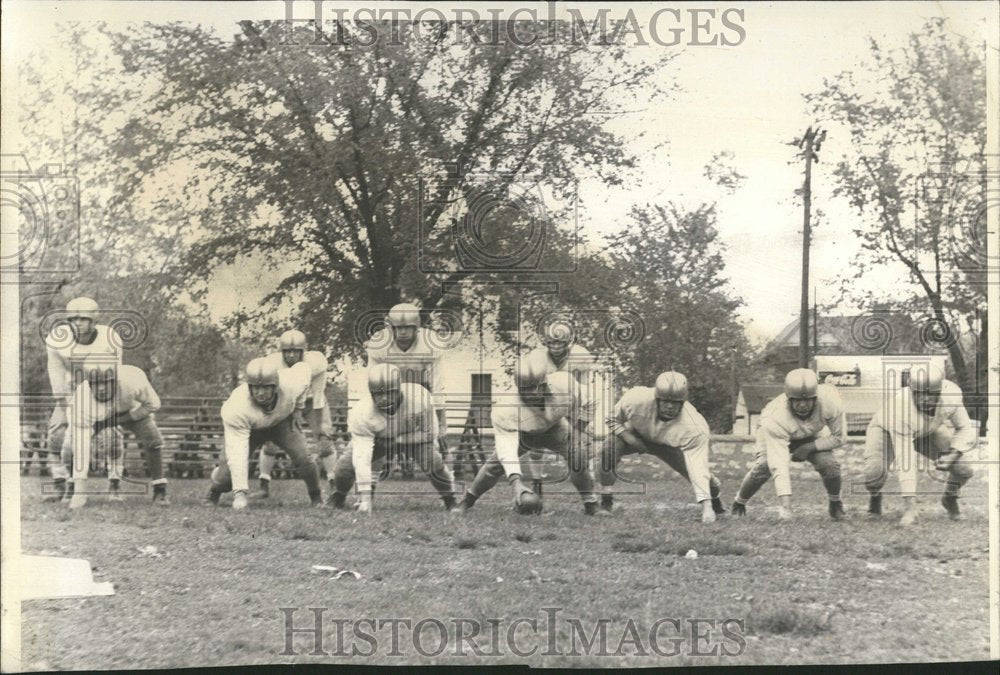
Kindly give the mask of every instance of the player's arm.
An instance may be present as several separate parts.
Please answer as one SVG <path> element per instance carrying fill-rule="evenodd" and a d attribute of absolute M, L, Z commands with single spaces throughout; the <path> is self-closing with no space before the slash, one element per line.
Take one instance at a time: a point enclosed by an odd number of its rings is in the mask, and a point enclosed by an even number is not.
<path fill-rule="evenodd" d="M 444 377 L 444 353 L 435 349 L 430 380 L 434 408 L 437 419 L 437 423 L 440 433 L 440 437 L 446 436 L 448 432 L 447 407 L 447 401 Z"/>
<path fill-rule="evenodd" d="M 355 475 L 356 486 L 361 497 L 361 510 L 366 511 L 371 511 L 371 496 L 373 484 L 372 469 L 376 429 L 370 420 L 366 418 L 363 410 L 353 409 L 348 412 L 348 428 L 351 438 L 351 457 Z"/>
<path fill-rule="evenodd" d="M 779 497 L 791 495 L 789 441 L 791 436 L 778 424 L 770 420 L 765 420 L 758 429 L 756 434 L 758 447 L 764 450 L 768 466 L 774 479 L 776 493 Z"/>
<path fill-rule="evenodd" d="M 144 419 L 159 410 L 161 406 L 161 402 L 159 396 L 145 376 L 143 376 L 143 380 L 135 395 L 135 399 L 138 404 L 129 411 L 128 415 L 134 421 L 138 421 Z"/>
<path fill-rule="evenodd" d="M 47 345 L 46 349 L 47 355 L 47 371 L 53 396 L 57 399 L 58 404 L 66 405 L 70 403 L 72 392 L 72 376 L 69 366 L 59 351 Z"/>
<path fill-rule="evenodd" d="M 814 442 L 816 451 L 826 451 L 838 448 L 845 444 L 847 440 L 847 430 L 846 417 L 841 397 L 832 385 L 820 385 L 824 388 L 822 402 L 826 425 L 831 434 L 817 438 Z"/>
<path fill-rule="evenodd" d="M 966 452 L 975 447 L 977 440 L 977 428 L 972 422 L 960 397 L 952 407 L 948 418 L 954 429 L 949 452 L 938 457 L 934 464 L 940 470 L 946 470 Z"/>
<path fill-rule="evenodd" d="M 608 418 L 607 423 L 610 432 L 616 439 L 617 443 L 622 443 L 631 448 L 639 452 L 649 452 L 650 448 L 642 438 L 636 433 L 629 420 L 630 415 L 629 406 L 621 400 L 615 406 L 612 416 Z"/>
<path fill-rule="evenodd" d="M 224 450 L 227 463 L 229 467 L 232 479 L 232 487 L 234 491 L 248 491 L 249 469 L 249 456 L 250 426 L 246 421 L 234 416 L 228 418 L 223 416 Z"/>

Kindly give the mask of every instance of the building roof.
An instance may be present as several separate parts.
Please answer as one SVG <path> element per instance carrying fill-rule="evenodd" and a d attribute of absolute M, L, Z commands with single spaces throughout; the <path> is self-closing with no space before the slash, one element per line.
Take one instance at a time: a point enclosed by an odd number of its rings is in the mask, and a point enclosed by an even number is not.
<path fill-rule="evenodd" d="M 814 342 L 813 331 L 817 327 L 818 353 L 822 355 L 847 354 L 934 354 L 946 351 L 929 346 L 921 339 L 921 327 L 907 315 L 902 313 L 877 310 L 869 314 L 849 316 L 819 316 L 815 327 L 810 324 L 810 343 Z M 799 320 L 790 322 L 768 345 L 765 351 L 769 352 L 799 347 Z"/>
<path fill-rule="evenodd" d="M 784 389 L 782 384 L 744 384 L 741 388 L 744 403 L 748 414 L 759 414 L 770 400 L 783 393 Z"/>

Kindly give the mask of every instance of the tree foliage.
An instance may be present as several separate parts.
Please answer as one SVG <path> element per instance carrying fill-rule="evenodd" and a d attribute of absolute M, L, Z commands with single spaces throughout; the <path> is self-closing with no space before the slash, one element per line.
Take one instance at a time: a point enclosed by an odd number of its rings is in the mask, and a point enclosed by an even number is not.
<path fill-rule="evenodd" d="M 496 275 L 458 265 L 439 273 L 420 269 L 420 252 L 447 250 L 452 246 L 451 221 L 463 217 L 471 189 L 488 190 L 504 205 L 512 187 L 535 187 L 541 175 L 551 202 L 547 217 L 556 222 L 583 169 L 609 183 L 619 182 L 634 162 L 621 139 L 604 129 L 603 121 L 620 110 L 667 60 L 634 64 L 625 47 L 558 44 L 530 50 L 513 44 L 477 45 L 456 42 L 450 24 L 400 28 L 401 41 L 378 40 L 364 48 L 311 47 L 313 27 L 243 21 L 233 39 L 222 39 L 197 26 L 151 25 L 122 35 L 109 32 L 123 71 L 94 84 L 86 99 L 96 118 L 116 117 L 116 129 L 92 129 L 110 151 L 100 178 L 113 192 L 106 225 L 124 238 L 141 231 L 138 245 L 156 228 L 176 235 L 167 268 L 178 289 L 195 291 L 221 265 L 250 261 L 282 271 L 282 279 L 259 314 L 265 316 L 282 301 L 295 303 L 300 327 L 334 353 L 360 353 L 354 327 L 360 314 L 410 299 L 433 309 L 442 299 L 442 282 L 475 281 Z M 524 227 L 517 214 L 494 214 L 504 229 Z M 126 89 L 137 99 L 122 101 Z"/>
<path fill-rule="evenodd" d="M 944 19 L 933 19 L 910 37 L 905 49 L 888 50 L 875 39 L 870 40 L 869 62 L 826 81 L 822 90 L 806 97 L 818 118 L 842 123 L 850 132 L 850 151 L 834 168 L 838 194 L 846 197 L 862 218 L 855 231 L 862 248 L 851 277 L 844 279 L 844 294 L 857 296 L 852 283 L 875 265 L 903 265 L 917 291 L 908 299 L 897 289 L 885 290 L 886 297 L 868 296 L 851 298 L 864 303 L 887 299 L 923 320 L 929 346 L 947 347 L 957 377 L 966 392 L 985 391 L 985 382 L 977 389 L 976 374 L 970 363 L 976 354 L 959 336 L 977 328 L 975 318 L 981 318 L 979 348 L 985 363 L 986 265 L 986 99 L 985 44 L 972 44 L 950 32 Z"/>

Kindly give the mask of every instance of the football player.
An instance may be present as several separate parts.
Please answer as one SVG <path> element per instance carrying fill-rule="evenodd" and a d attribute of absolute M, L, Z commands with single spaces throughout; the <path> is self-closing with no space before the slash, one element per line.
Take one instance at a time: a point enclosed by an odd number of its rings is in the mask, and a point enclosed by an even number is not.
<path fill-rule="evenodd" d="M 163 506 L 169 505 L 167 494 L 167 481 L 163 474 L 162 459 L 163 441 L 155 421 L 155 413 L 160 407 L 160 399 L 142 370 L 134 366 L 91 362 L 84 365 L 87 379 L 77 386 L 71 399 L 68 416 L 73 429 L 64 436 L 63 455 L 71 458 L 75 489 L 69 504 L 71 509 L 83 508 L 87 500 L 85 485 L 90 465 L 92 440 L 106 448 L 109 462 L 109 496 L 112 501 L 121 501 L 120 487 L 124 458 L 121 429 L 133 433 L 144 449 L 147 472 L 153 486 L 152 503 Z"/>
<path fill-rule="evenodd" d="M 306 439 L 302 429 L 303 413 L 313 374 L 305 363 L 298 363 L 289 368 L 281 369 L 266 358 L 255 358 L 246 365 L 246 382 L 235 389 L 221 409 L 224 432 L 224 459 L 212 473 L 212 483 L 207 498 L 208 503 L 217 504 L 222 493 L 234 491 L 233 508 L 239 511 L 247 507 L 249 459 L 252 452 L 269 440 L 274 443 L 291 458 L 297 472 L 305 483 L 312 506 L 322 506 L 317 467 L 308 455 Z"/>
<path fill-rule="evenodd" d="M 745 516 L 747 502 L 772 475 L 779 500 L 779 519 L 792 518 L 791 500 L 790 462 L 810 461 L 820 475 L 828 494 L 829 503 L 828 510 L 832 519 L 840 520 L 846 517 L 841 500 L 841 467 L 831 452 L 846 442 L 846 427 L 844 411 L 840 396 L 833 385 L 819 383 L 814 371 L 802 368 L 789 371 L 784 382 L 784 392 L 767 404 L 761 414 L 761 421 L 756 433 L 756 455 L 754 463 L 744 478 L 732 508 L 734 515 Z"/>
<path fill-rule="evenodd" d="M 585 431 L 595 420 L 595 412 L 602 395 L 610 407 L 611 396 L 604 388 L 604 380 L 600 377 L 597 359 L 590 351 L 575 342 L 575 335 L 569 319 L 558 319 L 549 323 L 543 331 L 541 345 L 529 353 L 544 363 L 547 373 L 560 372 L 569 372 L 575 381 L 580 395 L 580 404 L 574 419 L 570 421 L 577 439 L 581 442 L 589 460 L 592 455 L 591 435 Z M 542 484 L 539 468 L 542 458 L 542 452 L 531 450 L 522 465 L 532 477 L 534 491 L 541 496 Z"/>
<path fill-rule="evenodd" d="M 82 373 L 82 363 L 93 358 L 100 359 L 110 366 L 122 364 L 121 339 L 115 330 L 106 325 L 96 323 L 99 307 L 93 299 L 86 297 L 77 297 L 66 304 L 67 323 L 58 322 L 46 338 L 47 371 L 55 402 L 55 406 L 48 422 L 47 441 L 49 457 L 55 458 L 61 454 L 63 459 L 52 468 L 54 491 L 46 500 L 68 499 L 72 493 L 72 482 L 66 487 L 73 465 L 71 455 L 62 454 L 68 422 L 67 412 L 74 390 L 74 369 Z"/>
<path fill-rule="evenodd" d="M 325 396 L 328 363 L 324 354 L 314 350 L 308 350 L 306 336 L 299 330 L 291 330 L 283 332 L 279 339 L 279 351 L 272 353 L 266 357 L 279 370 L 290 368 L 301 361 L 309 367 L 312 377 L 306 405 L 306 420 L 316 440 L 318 456 L 327 474 L 331 490 L 336 460 L 332 423 Z M 270 443 L 262 447 L 259 463 L 259 489 L 251 497 L 268 498 L 272 471 L 277 461 L 276 452 Z"/>
<path fill-rule="evenodd" d="M 544 450 L 558 454 L 568 461 L 570 480 L 581 495 L 586 515 L 595 515 L 598 510 L 587 456 L 582 444 L 572 437 L 575 432 L 569 420 L 576 419 L 580 403 L 575 381 L 569 373 L 563 371 L 550 373 L 542 356 L 536 352 L 523 357 L 516 372 L 517 402 L 514 406 L 494 406 L 492 416 L 496 449 L 481 468 L 457 509 L 465 512 L 506 473 L 513 490 L 515 508 L 521 514 L 540 513 L 542 506 L 541 497 L 523 484 L 520 457 L 530 450 Z"/>
<path fill-rule="evenodd" d="M 414 383 L 402 382 L 400 369 L 394 365 L 383 364 L 368 367 L 367 374 L 369 397 L 363 397 L 348 413 L 348 429 L 351 436 L 351 452 L 341 456 L 335 469 L 334 489 L 330 501 L 335 508 L 345 508 L 347 496 L 356 480 L 360 495 L 359 510 L 368 513 L 372 511 L 374 485 L 372 467 L 380 465 L 393 447 L 406 452 L 415 457 L 439 494 L 447 511 L 455 507 L 455 491 L 452 473 L 446 466 L 437 446 L 439 430 L 432 394 L 424 386 Z"/>
<path fill-rule="evenodd" d="M 434 346 L 429 330 L 421 327 L 420 310 L 412 304 L 400 303 L 391 308 L 385 319 L 386 327 L 373 334 L 366 344 L 367 364 L 369 369 L 381 364 L 390 364 L 399 367 L 403 383 L 418 383 L 431 391 L 438 421 L 439 435 L 436 441 L 442 454 L 446 453 L 445 439 L 448 432 L 447 413 L 442 360 L 443 352 Z M 404 454 L 398 456 L 404 475 L 412 475 L 412 457 Z"/>
<path fill-rule="evenodd" d="M 602 489 L 601 505 L 603 514 L 613 511 L 612 487 L 616 480 L 616 468 L 621 455 L 636 453 L 649 453 L 661 460 L 693 485 L 696 500 L 702 505 L 702 521 L 708 523 L 715 522 L 717 514 L 726 513 L 720 497 L 720 483 L 709 471 L 710 430 L 708 424 L 693 405 L 688 401 L 688 385 L 684 374 L 668 371 L 658 375 L 654 387 L 635 387 L 626 392 L 618 402 L 608 422 L 610 434 L 604 443 L 600 474 Z"/>
<path fill-rule="evenodd" d="M 941 502 L 951 519 L 960 519 L 958 495 L 960 489 L 972 476 L 974 471 L 965 454 L 977 444 L 976 429 L 971 422 L 963 403 L 963 393 L 958 385 L 946 379 L 942 370 L 934 363 L 913 371 L 909 385 L 893 396 L 875 415 L 867 428 L 865 450 L 865 474 L 866 486 L 870 493 L 869 514 L 874 517 L 882 516 L 881 491 L 891 466 L 897 469 L 905 511 L 899 524 L 906 526 L 913 524 L 916 517 L 915 496 L 918 478 L 916 458 L 914 451 L 934 461 L 935 468 L 948 474 Z"/>

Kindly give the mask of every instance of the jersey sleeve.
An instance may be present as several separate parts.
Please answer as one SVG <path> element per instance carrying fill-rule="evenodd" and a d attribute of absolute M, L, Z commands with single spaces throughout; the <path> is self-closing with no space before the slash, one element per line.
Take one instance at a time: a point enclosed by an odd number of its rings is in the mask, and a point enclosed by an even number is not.
<path fill-rule="evenodd" d="M 846 441 L 846 434 L 847 428 L 844 407 L 840 395 L 832 385 L 821 385 L 824 389 L 822 402 L 824 418 L 830 434 L 816 439 L 815 444 L 817 451 L 823 451 L 832 450 L 842 446 Z"/>
<path fill-rule="evenodd" d="M 313 409 L 323 409 L 326 405 L 325 393 L 327 381 L 327 374 L 328 362 L 325 356 L 319 352 L 310 352 L 311 356 L 309 365 L 310 365 L 312 375 L 310 389 L 310 394 Z"/>
<path fill-rule="evenodd" d="M 161 402 L 159 397 L 146 376 L 138 367 L 136 371 L 140 380 L 135 395 L 135 400 L 139 405 L 134 407 L 129 411 L 129 415 L 132 420 L 137 421 L 145 418 L 159 410 L 161 406 Z"/>
<path fill-rule="evenodd" d="M 47 367 L 47 371 L 53 396 L 60 398 L 64 398 L 70 396 L 72 392 L 71 389 L 72 378 L 69 365 L 58 350 L 54 348 L 46 340 Z"/>
<path fill-rule="evenodd" d="M 610 433 L 616 435 L 623 433 L 627 430 L 626 425 L 629 419 L 631 413 L 630 398 L 631 390 L 623 395 L 615 405 L 611 413 L 607 418 L 607 426 Z"/>
<path fill-rule="evenodd" d="M 295 398 L 295 409 L 300 410 L 304 409 L 306 400 L 309 396 L 312 382 L 312 373 L 308 365 L 300 361 L 286 371 L 282 371 L 282 374 L 287 373 L 287 379 L 291 388 L 290 394 Z"/>
<path fill-rule="evenodd" d="M 789 433 L 772 419 L 763 421 L 756 433 L 758 451 L 764 451 L 769 469 L 774 479 L 776 494 L 780 496 L 791 495 L 790 466 L 790 455 L 788 447 Z"/>
<path fill-rule="evenodd" d="M 357 488 L 362 492 L 370 490 L 372 485 L 372 469 L 371 469 L 375 438 L 375 429 L 370 418 L 368 407 L 362 402 L 359 406 L 350 410 L 348 414 L 348 430 L 351 436 L 352 454 L 352 463 L 354 468 Z"/>
<path fill-rule="evenodd" d="M 948 418 L 955 431 L 951 441 L 951 449 L 958 452 L 964 453 L 974 448 L 977 441 L 977 428 L 972 422 L 964 405 L 962 392 L 958 385 L 948 382 L 949 387 L 945 394 L 951 400 L 947 402 L 951 407 Z"/>

